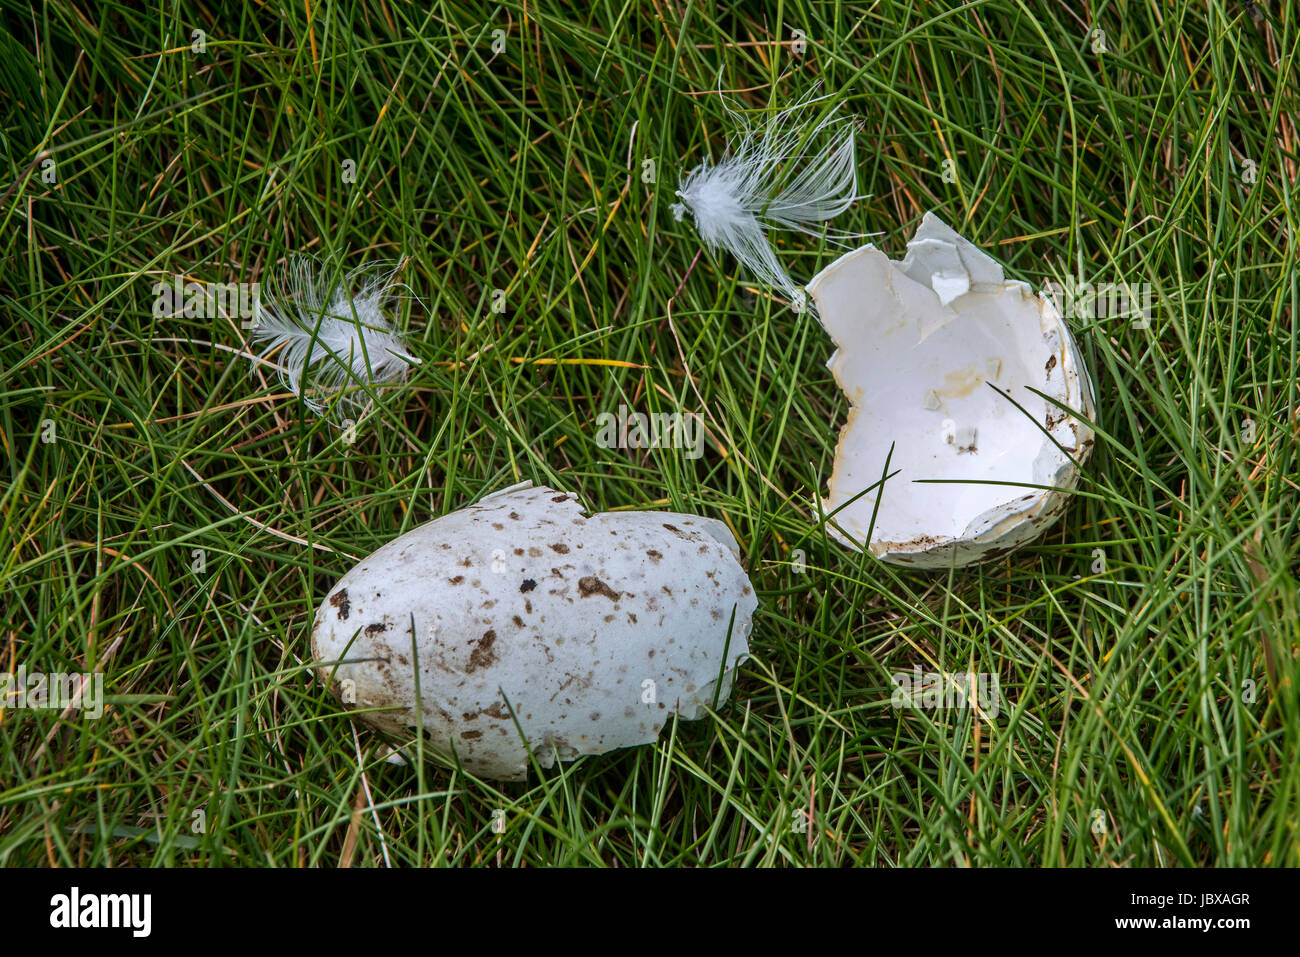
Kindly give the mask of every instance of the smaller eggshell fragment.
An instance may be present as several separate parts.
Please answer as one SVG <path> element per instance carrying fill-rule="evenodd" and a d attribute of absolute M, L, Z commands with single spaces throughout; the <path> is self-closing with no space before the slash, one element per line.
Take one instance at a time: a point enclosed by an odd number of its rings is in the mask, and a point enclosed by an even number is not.
<path fill-rule="evenodd" d="M 522 781 L 528 771 L 530 750 L 539 764 L 653 742 L 671 713 L 695 719 L 729 696 L 735 669 L 748 654 L 747 638 L 757 601 L 730 531 L 718 520 L 667 512 L 585 513 L 574 496 L 525 482 L 407 532 L 364 559 L 335 585 L 317 612 L 311 639 L 319 670 L 339 698 L 373 726 L 403 738 L 421 725 L 434 749 L 457 756 L 465 769 L 482 777 Z"/>
<path fill-rule="evenodd" d="M 865 545 L 881 560 L 922 567 L 949 567 L 997 558 L 1040 535 L 1061 514 L 1095 441 L 1086 420 L 1095 417 L 1092 382 L 1069 330 L 1049 297 L 1034 294 L 1026 283 L 1006 280 L 1001 265 L 927 212 L 902 261 L 893 261 L 869 244 L 838 258 L 808 284 L 820 319 L 838 348 L 827 364 L 852 405 L 841 432 L 825 505 L 832 536 L 855 549 Z"/>

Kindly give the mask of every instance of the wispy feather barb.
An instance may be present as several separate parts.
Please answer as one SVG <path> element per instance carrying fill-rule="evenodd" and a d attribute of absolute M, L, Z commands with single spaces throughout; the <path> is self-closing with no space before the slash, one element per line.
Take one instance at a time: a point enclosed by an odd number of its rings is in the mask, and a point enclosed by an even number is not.
<path fill-rule="evenodd" d="M 806 297 L 782 266 L 765 232 L 773 225 L 817 235 L 817 226 L 846 210 L 857 198 L 854 129 L 853 119 L 831 113 L 816 122 L 807 115 L 822 98 L 806 98 L 754 125 L 728 107 L 741 129 L 729 141 L 727 154 L 715 164 L 706 160 L 682 177 L 677 194 L 682 201 L 671 208 L 678 221 L 689 210 L 706 247 L 727 249 L 763 283 L 780 289 L 801 309 Z M 840 233 L 837 238 L 848 238 L 851 234 Z"/>
<path fill-rule="evenodd" d="M 338 279 L 330 268 L 307 257 L 294 257 L 270 293 L 262 297 L 251 333 L 252 343 L 264 343 L 259 354 L 264 359 L 275 353 L 274 362 L 283 385 L 299 396 L 310 409 L 320 415 L 328 401 L 337 396 L 340 406 L 350 410 L 360 405 L 370 385 L 403 381 L 409 367 L 419 361 L 408 353 L 386 310 L 402 284 L 395 279 L 400 264 L 383 263 L 363 265 Z"/>

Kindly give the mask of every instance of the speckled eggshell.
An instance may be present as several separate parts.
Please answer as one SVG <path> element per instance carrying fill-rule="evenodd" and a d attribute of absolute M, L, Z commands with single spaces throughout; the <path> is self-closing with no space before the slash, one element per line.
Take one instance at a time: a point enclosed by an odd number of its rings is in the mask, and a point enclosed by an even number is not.
<path fill-rule="evenodd" d="M 526 482 L 412 530 L 366 557 L 334 586 L 316 614 L 311 641 L 320 673 L 339 700 L 382 731 L 406 738 L 418 727 L 416 675 L 419 679 L 419 719 L 431 745 L 480 777 L 522 781 L 529 767 L 529 749 L 543 768 L 565 759 L 654 742 L 672 712 L 690 720 L 704 715 L 705 709 L 728 698 L 735 669 L 748 654 L 747 640 L 757 601 L 728 528 L 718 520 L 668 512 L 586 513 L 574 496 Z"/>

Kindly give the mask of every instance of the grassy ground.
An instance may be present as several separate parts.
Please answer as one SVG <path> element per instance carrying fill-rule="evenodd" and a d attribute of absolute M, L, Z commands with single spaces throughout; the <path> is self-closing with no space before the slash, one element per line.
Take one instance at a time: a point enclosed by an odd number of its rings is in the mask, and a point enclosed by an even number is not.
<path fill-rule="evenodd" d="M 29 6 L 4 0 L 0 58 L 4 159 L 0 229 L 3 627 L 0 670 L 104 671 L 104 718 L 10 709 L 0 719 L 0 863 L 323 865 L 1300 865 L 1297 520 L 1296 17 L 1291 4 L 1099 3 L 1089 24 L 1071 3 L 772 3 L 762 17 L 682 3 L 560 5 L 240 4 L 146 10 L 117 1 Z M 1072 322 L 1097 386 L 1099 444 L 1066 517 L 1037 544 L 987 567 L 938 574 L 898 571 L 829 542 L 817 515 L 847 404 L 823 366 L 832 348 L 818 324 L 754 286 L 669 214 L 678 173 L 725 143 L 720 83 L 751 106 L 789 103 L 819 81 L 861 119 L 859 188 L 874 195 L 837 221 L 898 256 L 922 212 L 932 208 L 1025 280 L 1151 283 L 1150 328 L 1107 317 Z M 386 764 L 382 740 L 347 719 L 307 667 L 312 611 L 352 560 L 416 525 L 524 478 L 576 491 L 595 509 L 665 507 L 725 518 L 736 531 L 761 598 L 750 663 L 716 720 L 669 725 L 658 745 L 567 764 L 523 785 L 475 781 L 440 762 Z M 401 323 L 422 366 L 405 389 L 383 391 L 353 436 L 308 411 L 244 357 L 239 319 L 154 315 L 154 283 L 267 281 L 287 254 L 306 251 L 343 265 L 407 256 Z M 998 674 L 1004 703 L 999 716 L 891 708 L 889 674 L 913 667 Z M 711 428 L 703 457 L 599 448 L 596 416 L 618 408 L 704 413 Z M 786 266 L 803 281 L 839 253 L 823 242 L 779 235 Z"/>

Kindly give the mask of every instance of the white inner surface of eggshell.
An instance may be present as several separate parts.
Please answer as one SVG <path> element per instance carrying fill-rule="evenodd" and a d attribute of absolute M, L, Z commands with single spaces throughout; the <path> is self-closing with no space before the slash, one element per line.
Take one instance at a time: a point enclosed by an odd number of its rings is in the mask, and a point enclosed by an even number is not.
<path fill-rule="evenodd" d="M 1047 492 L 1004 482 L 1069 488 L 1077 478 L 1076 454 L 1091 446 L 1091 430 L 1036 393 L 1091 414 L 1091 389 L 1069 333 L 1051 303 L 1022 283 L 1004 281 L 1002 267 L 928 213 L 903 262 L 894 262 L 870 245 L 843 256 L 809 284 L 821 320 L 839 348 L 828 364 L 853 406 L 843 429 L 826 503 L 837 538 L 856 547 L 866 540 L 878 491 L 858 495 L 889 473 L 869 546 L 877 556 L 910 564 L 933 565 L 979 560 L 991 548 L 1009 548 L 1037 535 L 1060 504 Z"/>

